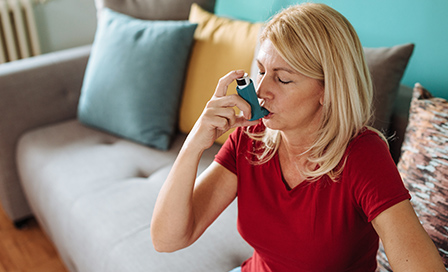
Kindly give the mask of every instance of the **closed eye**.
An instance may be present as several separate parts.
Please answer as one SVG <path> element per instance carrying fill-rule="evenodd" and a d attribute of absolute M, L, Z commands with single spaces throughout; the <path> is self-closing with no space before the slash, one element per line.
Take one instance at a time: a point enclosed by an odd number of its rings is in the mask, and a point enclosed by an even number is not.
<path fill-rule="evenodd" d="M 283 80 L 279 77 L 277 77 L 277 80 L 282 84 L 286 85 L 291 83 L 294 81 L 288 80 L 290 81 Z M 260 76 L 264 76 L 265 72 L 262 72 L 260 69 L 258 72 L 259 77 Z"/>
<path fill-rule="evenodd" d="M 285 81 L 283 80 L 278 77 L 279 78 L 277 78 L 279 82 L 286 85 L 287 84 L 288 84 L 292 83 L 291 79 L 290 81 Z"/>

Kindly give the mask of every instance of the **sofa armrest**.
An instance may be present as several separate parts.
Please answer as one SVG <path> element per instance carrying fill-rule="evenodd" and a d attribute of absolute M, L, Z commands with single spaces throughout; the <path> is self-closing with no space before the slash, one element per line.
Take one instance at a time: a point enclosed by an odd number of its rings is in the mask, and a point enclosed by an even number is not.
<path fill-rule="evenodd" d="M 18 140 L 25 131 L 76 117 L 77 106 L 85 70 L 91 46 L 83 46 L 76 48 L 47 54 L 0 65 L 0 199 L 2 207 L 10 219 L 16 222 L 31 215 L 31 211 L 21 188 L 16 165 L 16 148 Z"/>

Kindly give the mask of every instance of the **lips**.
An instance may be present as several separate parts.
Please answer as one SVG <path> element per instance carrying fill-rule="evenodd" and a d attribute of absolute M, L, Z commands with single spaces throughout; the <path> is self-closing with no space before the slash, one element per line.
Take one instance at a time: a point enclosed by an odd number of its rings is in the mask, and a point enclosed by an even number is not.
<path fill-rule="evenodd" d="M 269 113 L 265 116 L 263 118 L 269 119 L 272 114 L 272 113 L 269 109 L 265 107 L 265 103 L 263 102 L 261 102 L 260 105 L 263 109 L 267 110 Z"/>
<path fill-rule="evenodd" d="M 261 107 L 266 110 L 267 112 L 268 110 L 268 114 L 263 117 L 263 118 L 268 119 L 272 116 L 273 113 L 267 108 L 263 106 Z"/>
<path fill-rule="evenodd" d="M 270 112 L 269 114 L 263 117 L 263 119 L 270 119 L 273 114 L 273 113 Z"/>

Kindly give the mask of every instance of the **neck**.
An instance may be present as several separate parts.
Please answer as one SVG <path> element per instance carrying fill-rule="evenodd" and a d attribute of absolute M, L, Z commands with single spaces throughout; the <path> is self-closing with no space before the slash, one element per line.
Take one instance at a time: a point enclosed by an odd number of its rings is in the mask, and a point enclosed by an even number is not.
<path fill-rule="evenodd" d="M 312 132 L 306 131 L 302 133 L 289 133 L 281 131 L 281 140 L 280 147 L 284 153 L 290 157 L 303 156 L 307 157 L 307 152 L 311 147 L 315 140 L 317 136 L 317 131 Z"/>
<path fill-rule="evenodd" d="M 307 179 L 303 171 L 313 169 L 317 165 L 314 163 L 310 163 L 308 160 L 310 154 L 308 152 L 314 141 L 314 138 L 310 135 L 302 135 L 302 137 L 299 135 L 289 135 L 286 133 L 281 132 L 282 136 L 281 142 L 278 150 L 278 154 L 283 177 L 289 188 L 293 188 L 305 180 Z"/>

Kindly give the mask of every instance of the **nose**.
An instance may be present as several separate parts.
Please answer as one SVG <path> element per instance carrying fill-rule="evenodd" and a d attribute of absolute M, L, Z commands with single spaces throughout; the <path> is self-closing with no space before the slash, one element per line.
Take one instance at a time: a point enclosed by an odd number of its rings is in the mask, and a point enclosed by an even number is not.
<path fill-rule="evenodd" d="M 259 98 L 264 100 L 268 98 L 269 94 L 268 82 L 266 75 L 261 75 L 263 76 L 259 76 L 257 83 L 258 83 L 257 86 L 256 92 L 258 97 Z"/>

